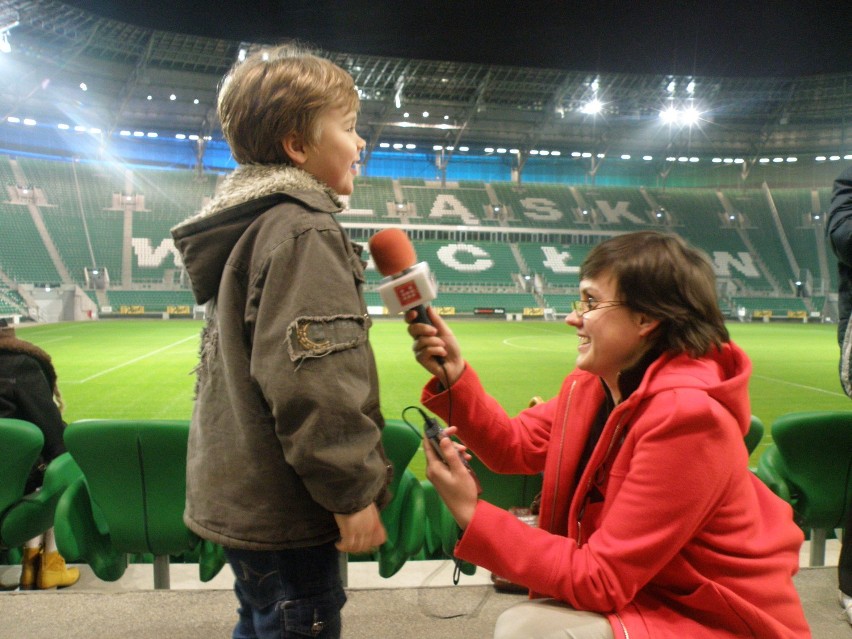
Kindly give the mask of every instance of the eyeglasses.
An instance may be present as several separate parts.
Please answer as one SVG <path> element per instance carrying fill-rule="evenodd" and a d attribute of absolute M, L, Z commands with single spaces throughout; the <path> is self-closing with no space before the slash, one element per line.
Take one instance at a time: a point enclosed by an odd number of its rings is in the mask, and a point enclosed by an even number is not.
<path fill-rule="evenodd" d="M 626 303 L 622 301 L 595 301 L 591 298 L 583 300 L 583 299 L 573 301 L 571 304 L 572 309 L 581 319 L 586 313 L 594 310 L 616 306 L 624 305 Z"/>

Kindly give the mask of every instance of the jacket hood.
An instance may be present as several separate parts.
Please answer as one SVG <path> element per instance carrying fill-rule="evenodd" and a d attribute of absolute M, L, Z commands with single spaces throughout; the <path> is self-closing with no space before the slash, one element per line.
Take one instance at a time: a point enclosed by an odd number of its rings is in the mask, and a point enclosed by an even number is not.
<path fill-rule="evenodd" d="M 675 355 L 665 354 L 653 363 L 646 374 L 636 395 L 642 397 L 651 396 L 663 391 L 674 389 L 693 389 L 703 391 L 723 406 L 736 420 L 744 436 L 750 428 L 751 412 L 748 390 L 748 382 L 752 368 L 751 362 L 745 352 L 733 342 L 728 342 L 718 349 L 713 348 L 701 358 L 695 359 L 686 354 Z"/>
<path fill-rule="evenodd" d="M 197 214 L 172 228 L 171 233 L 188 273 L 196 301 L 202 305 L 216 295 L 225 264 L 235 244 L 257 217 L 277 204 L 288 201 L 298 201 L 310 210 L 328 213 L 338 213 L 343 207 L 338 195 L 307 172 L 295 167 L 286 165 L 241 165 L 225 178 L 211 201 Z"/>

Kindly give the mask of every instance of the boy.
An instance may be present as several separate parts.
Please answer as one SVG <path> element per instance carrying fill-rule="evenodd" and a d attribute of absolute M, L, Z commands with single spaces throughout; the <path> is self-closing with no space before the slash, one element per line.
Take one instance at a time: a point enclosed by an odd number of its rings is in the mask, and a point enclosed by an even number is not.
<path fill-rule="evenodd" d="M 353 244 L 333 215 L 342 209 L 338 196 L 352 193 L 354 169 L 365 143 L 355 131 L 359 99 L 351 76 L 330 62 L 290 45 L 254 53 L 230 70 L 219 90 L 218 113 L 224 134 L 239 167 L 225 179 L 213 200 L 197 215 L 171 230 L 184 261 L 196 300 L 208 305 L 208 322 L 203 334 L 188 452 L 185 524 L 200 536 L 222 545 L 235 574 L 235 591 L 241 607 L 233 637 L 340 636 L 340 611 L 346 599 L 339 576 L 338 552 L 365 552 L 385 542 L 379 509 L 386 504 L 390 467 L 382 448 L 377 371 L 368 338 L 370 322 L 361 290 L 364 281 L 360 247 Z"/>

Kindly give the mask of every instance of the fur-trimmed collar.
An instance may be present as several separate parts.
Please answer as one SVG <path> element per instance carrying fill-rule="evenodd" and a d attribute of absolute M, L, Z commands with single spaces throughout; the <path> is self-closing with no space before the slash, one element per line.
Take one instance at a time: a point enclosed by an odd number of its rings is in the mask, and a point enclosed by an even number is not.
<path fill-rule="evenodd" d="M 338 206 L 343 207 L 338 194 L 306 171 L 290 165 L 267 165 L 252 164 L 241 165 L 225 178 L 211 201 L 196 215 L 178 224 L 175 229 L 234 206 L 269 195 L 297 191 L 318 191 L 327 193 Z"/>

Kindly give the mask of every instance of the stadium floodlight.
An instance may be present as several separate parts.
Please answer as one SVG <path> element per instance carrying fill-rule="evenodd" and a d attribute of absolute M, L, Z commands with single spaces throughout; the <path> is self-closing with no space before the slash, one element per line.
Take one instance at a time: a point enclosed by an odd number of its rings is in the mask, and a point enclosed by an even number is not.
<path fill-rule="evenodd" d="M 678 122 L 680 115 L 677 109 L 671 106 L 669 106 L 664 110 L 660 112 L 660 119 L 666 124 L 674 124 Z"/>
<path fill-rule="evenodd" d="M 603 105 L 599 99 L 595 98 L 588 102 L 583 105 L 580 110 L 583 113 L 589 115 L 595 115 L 601 112 L 603 108 Z"/>

